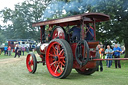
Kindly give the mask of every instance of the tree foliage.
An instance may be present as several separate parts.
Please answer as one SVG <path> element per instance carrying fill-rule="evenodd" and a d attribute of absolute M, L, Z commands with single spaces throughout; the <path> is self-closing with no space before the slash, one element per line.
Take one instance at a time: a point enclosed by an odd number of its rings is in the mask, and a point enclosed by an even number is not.
<path fill-rule="evenodd" d="M 4 34 L 2 28 L 1 30 L 2 26 L 0 24 L 0 46 L 4 41 L 5 43 L 5 38 L 3 34 Z"/>
<path fill-rule="evenodd" d="M 4 20 L 2 21 L 5 23 L 11 22 L 13 23 L 9 25 L 4 27 L 7 27 L 4 29 L 6 38 L 17 39 L 29 39 L 27 38 L 37 40 L 37 37 L 39 37 L 39 30 L 38 32 L 39 28 L 37 27 L 38 28 L 33 28 L 32 25 L 33 22 L 37 22 L 40 21 L 40 17 L 42 16 L 42 11 L 45 10 L 46 7 L 50 0 L 27 0 L 22 3 L 19 3 L 15 5 L 15 9 L 13 10 L 9 9 L 11 8 L 6 8 L 1 11 L 2 16 Z"/>
<path fill-rule="evenodd" d="M 97 28 L 100 28 L 96 30 L 97 32 L 97 40 L 104 42 L 110 42 L 112 41 L 122 43 L 120 42 L 124 42 L 126 49 L 126 56 L 128 56 L 128 28 L 127 30 L 128 22 L 128 7 L 127 5 L 128 1 L 126 0 L 84 0 L 27 0 L 22 3 L 17 4 L 15 5 L 15 9 L 13 10 L 9 8 L 6 8 L 1 11 L 0 12 L 4 20 L 2 21 L 5 23 L 12 22 L 12 24 L 10 24 L 7 26 L 2 27 L 2 28 L 6 28 L 1 31 L 0 32 L 2 36 L 0 38 L 5 39 L 5 37 L 11 39 L 23 38 L 26 39 L 30 38 L 31 39 L 38 40 L 40 34 L 39 33 L 39 27 L 33 28 L 32 25 L 33 22 L 37 22 L 40 21 L 41 17 L 43 18 L 50 19 L 58 18 L 68 16 L 85 13 L 86 12 L 95 12 L 104 13 L 110 16 L 110 21 L 97 24 Z"/>
<path fill-rule="evenodd" d="M 96 12 L 104 13 L 110 16 L 110 21 L 108 22 L 102 23 L 97 26 L 100 29 L 97 29 L 97 35 L 99 40 L 103 42 L 109 42 L 113 41 L 117 43 L 117 42 L 122 43 L 120 42 L 124 42 L 126 49 L 126 53 L 125 57 L 128 57 L 128 31 L 127 27 L 128 25 L 128 8 L 126 4 L 128 1 L 126 0 L 102 0 L 93 11 Z"/>

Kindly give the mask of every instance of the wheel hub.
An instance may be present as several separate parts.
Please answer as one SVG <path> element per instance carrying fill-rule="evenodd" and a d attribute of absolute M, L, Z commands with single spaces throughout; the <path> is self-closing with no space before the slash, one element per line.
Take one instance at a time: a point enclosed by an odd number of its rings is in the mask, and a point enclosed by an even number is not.
<path fill-rule="evenodd" d="M 56 56 L 54 57 L 55 61 L 58 61 L 58 56 Z"/>
<path fill-rule="evenodd" d="M 31 64 L 30 60 L 28 64 L 30 65 Z"/>

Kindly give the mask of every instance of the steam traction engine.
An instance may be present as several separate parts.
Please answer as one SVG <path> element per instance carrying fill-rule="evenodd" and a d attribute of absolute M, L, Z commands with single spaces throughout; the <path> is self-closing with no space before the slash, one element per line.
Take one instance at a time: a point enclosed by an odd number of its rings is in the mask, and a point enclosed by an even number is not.
<path fill-rule="evenodd" d="M 31 53 L 28 54 L 26 60 L 26 64 L 27 68 L 30 73 L 35 73 L 37 65 L 37 63 L 43 63 L 44 66 L 46 62 L 46 65 L 49 72 L 53 77 L 60 78 L 66 78 L 70 73 L 73 68 L 79 73 L 85 75 L 89 75 L 95 72 L 98 66 L 99 62 L 95 60 L 95 61 L 92 59 L 99 59 L 99 52 L 97 48 L 96 47 L 99 43 L 96 39 L 95 23 L 109 20 L 109 16 L 104 14 L 98 13 L 87 13 L 85 14 L 77 15 L 69 17 L 58 19 L 51 20 L 39 22 L 37 23 L 33 23 L 33 27 L 39 26 L 41 28 L 40 31 L 41 32 L 40 35 L 41 44 L 37 47 L 37 53 L 40 55 L 41 61 L 37 61 L 36 58 L 35 54 Z M 69 30 L 71 26 L 78 25 L 76 24 L 80 24 L 81 26 L 81 37 L 79 41 L 77 40 L 72 40 L 70 39 L 72 35 L 66 30 Z M 90 30 L 86 29 L 85 23 L 86 24 L 87 24 L 90 23 L 93 25 L 94 33 L 94 39 L 90 41 L 89 40 L 85 40 L 86 36 L 86 33 Z M 46 25 L 50 27 L 48 28 L 52 28 L 52 30 L 49 37 L 48 35 L 48 39 L 50 40 L 46 40 Z"/>

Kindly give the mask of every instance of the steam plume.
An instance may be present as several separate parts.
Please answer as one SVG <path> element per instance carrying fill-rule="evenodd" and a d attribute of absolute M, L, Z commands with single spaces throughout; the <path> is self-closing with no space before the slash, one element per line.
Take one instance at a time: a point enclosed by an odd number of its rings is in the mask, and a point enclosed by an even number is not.
<path fill-rule="evenodd" d="M 41 21 L 43 21 L 49 18 L 62 17 L 62 15 L 70 13 L 68 14 L 71 14 L 67 16 L 70 16 L 72 14 L 80 14 L 88 11 L 86 10 L 88 9 L 86 9 L 88 5 L 91 5 L 89 6 L 94 5 L 100 0 L 80 0 L 76 1 L 78 0 L 72 1 L 67 3 L 63 1 L 60 1 L 52 0 L 50 4 L 48 5 L 41 18 Z"/>

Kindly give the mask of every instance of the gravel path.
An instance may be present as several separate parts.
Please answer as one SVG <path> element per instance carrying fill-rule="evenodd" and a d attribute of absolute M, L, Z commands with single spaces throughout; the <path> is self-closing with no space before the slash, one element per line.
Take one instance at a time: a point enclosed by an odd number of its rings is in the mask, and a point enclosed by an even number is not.
<path fill-rule="evenodd" d="M 19 57 L 21 58 L 10 58 L 4 59 L 0 59 L 0 65 L 3 64 L 13 63 L 16 62 L 25 60 L 27 58 L 24 56 Z"/>

